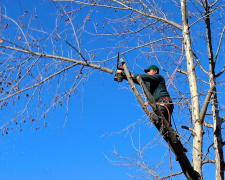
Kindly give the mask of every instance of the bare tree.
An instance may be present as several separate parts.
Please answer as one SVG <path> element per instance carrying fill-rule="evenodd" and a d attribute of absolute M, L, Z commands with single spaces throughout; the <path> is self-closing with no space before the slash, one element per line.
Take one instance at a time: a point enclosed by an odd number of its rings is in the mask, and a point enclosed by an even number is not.
<path fill-rule="evenodd" d="M 95 70 L 111 73 L 115 65 L 115 60 L 118 52 L 126 58 L 131 70 L 135 71 L 144 65 L 155 63 L 159 65 L 168 80 L 168 86 L 176 107 L 174 114 L 179 133 L 183 143 L 188 143 L 192 150 L 186 157 L 193 161 L 191 166 L 201 179 L 204 179 L 203 167 L 210 163 L 215 163 L 216 179 L 224 179 L 224 164 L 222 130 L 224 119 L 224 76 L 225 66 L 223 61 L 224 47 L 224 9 L 225 3 L 221 0 L 180 0 L 164 1 L 138 0 L 134 1 L 118 0 L 105 1 L 99 0 L 52 0 L 51 5 L 55 8 L 54 20 L 54 28 L 50 31 L 45 29 L 39 22 L 35 11 L 25 10 L 17 19 L 13 19 L 7 15 L 7 10 L 2 3 L 1 8 L 1 37 L 0 44 L 1 50 L 0 73 L 0 101 L 2 110 L 7 110 L 19 103 L 23 105 L 17 113 L 11 114 L 1 126 L 3 134 L 8 132 L 10 123 L 24 123 L 27 119 L 31 121 L 44 119 L 60 105 L 64 104 L 68 106 L 71 95 L 82 93 L 82 85 Z M 171 177 L 166 175 L 159 175 L 157 168 L 149 167 L 143 158 L 143 153 L 147 150 L 148 144 L 138 151 L 141 161 L 135 161 L 115 153 L 116 157 L 131 162 L 127 164 L 143 169 L 149 177 L 161 179 Z M 188 131 L 180 131 L 180 125 L 184 125 Z M 176 176 L 183 172 L 177 172 L 170 174 Z M 189 176 L 185 174 L 188 179 L 196 179 Z M 178 163 L 174 162 L 173 167 Z"/>

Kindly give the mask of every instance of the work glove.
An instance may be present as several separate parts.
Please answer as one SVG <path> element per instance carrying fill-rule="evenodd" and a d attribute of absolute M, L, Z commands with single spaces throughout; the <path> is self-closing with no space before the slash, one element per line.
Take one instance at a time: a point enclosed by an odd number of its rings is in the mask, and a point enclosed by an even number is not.
<path fill-rule="evenodd" d="M 124 69 L 122 65 L 119 65 L 117 68 L 117 69 L 125 71 L 124 70 Z"/>

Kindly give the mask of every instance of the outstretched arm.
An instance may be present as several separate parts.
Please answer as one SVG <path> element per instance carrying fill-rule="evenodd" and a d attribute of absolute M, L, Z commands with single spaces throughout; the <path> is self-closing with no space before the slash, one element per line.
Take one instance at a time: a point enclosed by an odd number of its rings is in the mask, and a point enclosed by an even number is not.
<path fill-rule="evenodd" d="M 135 75 L 132 74 L 131 76 L 135 81 L 137 77 L 140 76 L 141 77 L 143 81 L 150 81 L 148 82 L 155 81 L 160 81 L 161 80 L 160 76 L 155 74 L 155 75 L 140 74 L 133 74 Z"/>

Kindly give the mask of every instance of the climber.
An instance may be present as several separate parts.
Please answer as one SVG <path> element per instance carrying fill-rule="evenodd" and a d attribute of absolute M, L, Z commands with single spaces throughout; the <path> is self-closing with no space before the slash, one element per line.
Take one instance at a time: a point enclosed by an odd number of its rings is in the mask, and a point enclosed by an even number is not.
<path fill-rule="evenodd" d="M 173 111 L 173 106 L 172 101 L 168 92 L 166 88 L 165 81 L 164 77 L 159 74 L 159 69 L 156 65 L 152 65 L 145 69 L 144 70 L 146 74 L 131 74 L 131 76 L 133 79 L 134 83 L 138 84 L 137 79 L 136 81 L 137 76 L 140 76 L 144 82 L 147 88 L 152 95 L 155 101 L 158 106 L 158 108 L 162 113 L 169 123 L 171 126 L 170 117 Z M 159 117 L 154 113 L 153 112 L 151 116 L 154 122 L 159 122 Z M 147 101 L 144 105 L 148 105 Z"/>
<path fill-rule="evenodd" d="M 145 69 L 144 70 L 146 74 L 134 74 L 130 73 L 134 83 L 139 84 L 136 77 L 140 76 L 144 82 L 148 90 L 152 95 L 155 101 L 158 108 L 169 123 L 170 127 L 171 126 L 171 122 L 170 118 L 174 107 L 172 101 L 168 92 L 166 88 L 165 81 L 164 77 L 159 74 L 159 69 L 156 65 L 152 65 Z M 162 126 L 163 124 L 160 117 L 154 112 L 151 112 L 151 117 L 158 130 L 162 132 L 164 138 L 168 144 L 171 144 L 171 140 L 168 135 L 167 130 Z M 178 142 L 182 148 L 184 153 L 186 153 L 187 149 L 182 145 L 180 141 L 178 141 Z M 123 79 L 127 79 L 126 75 L 123 72 Z M 149 105 L 146 101 L 145 106 Z"/>

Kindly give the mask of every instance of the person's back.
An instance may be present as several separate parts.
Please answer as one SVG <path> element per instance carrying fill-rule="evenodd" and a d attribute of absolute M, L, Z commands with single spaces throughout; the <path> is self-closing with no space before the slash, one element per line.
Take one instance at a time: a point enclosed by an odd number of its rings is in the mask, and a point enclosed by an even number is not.
<path fill-rule="evenodd" d="M 134 83 L 139 84 L 136 77 L 140 76 L 144 82 L 147 88 L 152 95 L 155 100 L 159 110 L 160 110 L 171 126 L 171 123 L 170 118 L 174 107 L 171 99 L 166 87 L 164 77 L 159 74 L 159 69 L 156 65 L 151 65 L 150 67 L 144 70 L 147 74 L 131 74 L 132 80 L 133 78 Z M 159 130 L 163 132 L 164 139 L 168 142 L 169 142 L 168 134 L 161 124 L 163 124 L 160 117 L 153 111 L 151 115 L 152 120 L 156 123 L 154 123 L 158 129 Z M 183 146 L 180 141 L 178 141 L 182 147 L 184 152 L 187 152 L 187 149 L 183 147 Z M 145 103 L 146 106 L 149 103 Z"/>
<path fill-rule="evenodd" d="M 155 65 L 151 65 L 150 67 L 144 70 L 147 73 L 145 74 L 131 74 L 131 76 L 133 79 L 134 83 L 138 84 L 137 79 L 135 79 L 139 76 L 141 77 L 145 84 L 147 88 L 152 95 L 155 100 L 157 105 L 158 105 L 158 109 L 162 112 L 164 116 L 168 121 L 171 125 L 170 121 L 170 117 L 172 113 L 173 109 L 172 99 L 171 99 L 169 94 L 166 88 L 165 81 L 164 77 L 163 76 L 159 74 L 159 68 Z M 152 113 L 152 118 L 155 122 L 159 122 L 160 120 L 160 118 L 154 113 Z"/>
<path fill-rule="evenodd" d="M 170 97 L 170 96 L 166 88 L 165 81 L 164 77 L 159 74 L 147 75 L 149 74 L 134 74 L 133 77 L 134 77 L 133 79 L 136 84 L 138 84 L 137 79 L 136 81 L 137 76 L 140 76 L 144 82 L 147 88 L 152 95 L 155 100 L 156 101 L 157 101 L 161 98 L 166 97 Z"/>

